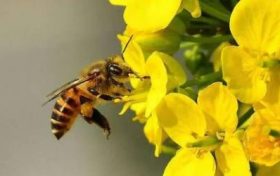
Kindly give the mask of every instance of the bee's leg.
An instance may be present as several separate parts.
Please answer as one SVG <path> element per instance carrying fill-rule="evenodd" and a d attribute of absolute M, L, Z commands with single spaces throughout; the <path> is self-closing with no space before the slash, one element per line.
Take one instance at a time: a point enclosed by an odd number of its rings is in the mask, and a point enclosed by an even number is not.
<path fill-rule="evenodd" d="M 83 104 L 82 103 L 80 113 L 84 119 L 85 120 L 90 124 L 94 122 L 92 120 L 91 118 L 93 114 L 93 110 L 92 107 L 93 107 L 92 103 L 88 102 L 87 102 Z"/>
<path fill-rule="evenodd" d="M 118 93 L 121 94 L 127 94 L 131 92 L 132 91 L 123 84 L 124 83 L 119 82 L 112 78 L 111 77 L 110 81 L 113 86 L 114 89 L 117 90 Z"/>
<path fill-rule="evenodd" d="M 107 101 L 111 101 L 115 99 L 120 98 L 118 97 L 105 94 L 102 94 L 97 91 L 93 88 L 89 88 L 88 91 L 93 95 L 99 98 Z"/>
<path fill-rule="evenodd" d="M 128 95 L 131 91 L 130 89 L 126 87 L 123 83 L 117 81 L 112 78 L 110 78 L 110 84 L 109 91 L 113 93 L 112 94 L 115 96 L 115 99 L 123 99 L 121 98 L 125 95 Z"/>
<path fill-rule="evenodd" d="M 111 132 L 111 129 L 109 123 L 106 118 L 107 117 L 105 117 L 96 109 L 92 108 L 91 112 L 92 112 L 91 116 L 83 116 L 86 121 L 90 124 L 94 123 L 96 124 L 103 129 L 106 136 L 108 138 Z"/>
<path fill-rule="evenodd" d="M 108 138 L 111 132 L 111 129 L 108 121 L 105 116 L 100 113 L 97 109 L 93 109 L 93 114 L 91 118 L 94 123 L 95 123 L 103 129 L 107 138 Z"/>

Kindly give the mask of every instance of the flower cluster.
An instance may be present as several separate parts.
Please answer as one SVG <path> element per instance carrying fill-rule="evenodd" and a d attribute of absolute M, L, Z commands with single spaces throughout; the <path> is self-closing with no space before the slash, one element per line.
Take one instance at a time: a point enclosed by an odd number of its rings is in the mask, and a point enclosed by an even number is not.
<path fill-rule="evenodd" d="M 117 101 L 125 104 L 120 114 L 124 114 L 129 109 L 135 112 L 133 120 L 144 124 L 144 133 L 148 141 L 155 146 L 154 156 L 158 157 L 162 154 L 171 154 L 173 157 L 167 165 L 164 171 L 163 176 L 249 176 L 253 175 L 262 176 L 273 176 L 280 175 L 280 19 L 278 13 L 280 6 L 280 0 L 167 0 L 163 1 L 155 0 L 109 0 L 114 5 L 124 6 L 124 20 L 127 25 L 125 31 L 117 36 L 125 50 L 123 54 L 124 60 L 139 77 L 133 77 L 130 81 L 132 89 L 130 94 Z"/>

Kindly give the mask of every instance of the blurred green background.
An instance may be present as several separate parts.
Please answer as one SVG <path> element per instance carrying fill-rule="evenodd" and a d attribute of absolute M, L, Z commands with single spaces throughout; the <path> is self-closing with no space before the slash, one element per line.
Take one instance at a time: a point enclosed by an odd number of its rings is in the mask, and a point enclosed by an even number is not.
<path fill-rule="evenodd" d="M 25 0 L 0 0 L 0 78 L 1 82 L 0 87 L 0 110 L 1 114 L 0 133 L 1 142 L 0 151 L 0 176 L 99 176 L 160 176 L 169 157 L 153 158 L 153 148 L 144 137 L 142 126 L 131 121 L 132 114 L 122 118 L 117 115 L 120 108 L 110 104 L 99 108 L 109 119 L 112 127 L 112 134 L 109 140 L 106 140 L 100 128 L 94 125 L 89 125 L 81 119 L 77 120 L 72 129 L 58 142 L 52 134 L 50 128 L 50 116 L 54 102 L 42 108 L 41 105 L 46 94 L 59 86 L 75 77 L 83 67 L 95 60 L 109 56 L 120 52 L 120 45 L 116 38 L 116 34 L 121 33 L 124 28 L 122 16 L 122 8 L 112 6 L 105 0 Z"/>

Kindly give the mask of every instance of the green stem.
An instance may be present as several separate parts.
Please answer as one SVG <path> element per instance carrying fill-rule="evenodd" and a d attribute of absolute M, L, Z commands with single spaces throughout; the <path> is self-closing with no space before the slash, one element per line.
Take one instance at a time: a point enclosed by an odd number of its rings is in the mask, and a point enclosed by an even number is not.
<path fill-rule="evenodd" d="M 163 145 L 162 147 L 162 151 L 163 153 L 171 155 L 175 155 L 177 150 L 174 148 L 169 146 Z"/>
<path fill-rule="evenodd" d="M 221 81 L 222 77 L 221 72 L 215 72 L 211 73 L 208 74 L 204 75 L 203 75 L 198 78 L 196 78 L 192 80 L 187 81 L 184 85 L 180 86 L 183 88 L 185 87 L 196 86 L 194 85 L 200 86 L 211 83 L 218 81 Z"/>
<path fill-rule="evenodd" d="M 275 130 L 271 129 L 269 134 L 274 137 L 279 138 L 280 136 L 280 131 Z"/>
<path fill-rule="evenodd" d="M 266 68 L 271 68 L 280 66 L 280 60 L 276 59 L 272 59 L 270 60 L 264 61 L 263 63 L 263 67 Z"/>
<path fill-rule="evenodd" d="M 256 176 L 258 169 L 257 165 L 253 163 L 250 163 L 250 167 L 252 175 L 252 176 Z"/>
<path fill-rule="evenodd" d="M 215 136 L 208 136 L 210 137 L 206 137 L 205 139 L 200 140 L 196 142 L 187 144 L 187 147 L 193 148 L 196 147 L 207 147 L 219 144 L 221 141 Z"/>
<path fill-rule="evenodd" d="M 190 21 L 195 22 L 200 22 L 208 24 L 208 25 L 217 26 L 223 25 L 224 24 L 220 21 L 213 18 L 211 18 L 202 16 L 198 18 L 191 18 Z"/>
<path fill-rule="evenodd" d="M 220 20 L 228 23 L 230 18 L 230 12 L 229 12 L 224 9 L 222 10 L 219 3 L 219 7 L 216 3 L 214 3 L 208 0 L 200 0 L 200 6 L 202 10 L 203 11 L 208 14 Z"/>
<path fill-rule="evenodd" d="M 182 48 L 184 48 L 190 45 L 187 43 L 191 42 L 203 44 L 220 43 L 226 41 L 234 40 L 233 39 L 232 35 L 218 35 L 216 36 L 207 37 L 201 36 L 197 37 L 189 36 L 184 36 L 184 41 L 185 41 L 187 42 L 182 42 L 180 46 Z"/>
<path fill-rule="evenodd" d="M 238 127 L 241 127 L 251 116 L 254 112 L 254 109 L 252 108 L 250 108 L 245 114 L 240 117 L 238 123 Z"/>

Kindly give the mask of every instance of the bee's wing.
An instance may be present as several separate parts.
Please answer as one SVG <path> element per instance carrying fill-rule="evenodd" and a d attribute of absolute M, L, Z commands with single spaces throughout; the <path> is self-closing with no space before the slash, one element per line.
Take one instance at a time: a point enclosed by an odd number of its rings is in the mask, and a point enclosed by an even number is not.
<path fill-rule="evenodd" d="M 73 80 L 68 82 L 62 86 L 48 94 L 47 96 L 48 100 L 44 103 L 43 102 L 43 107 L 46 104 L 59 96 L 64 92 L 85 82 L 91 80 L 89 79 L 93 79 L 93 80 L 97 78 L 99 74 L 100 73 L 95 73 L 97 74 L 91 74 L 93 75 L 82 78 L 77 78 Z"/>
<path fill-rule="evenodd" d="M 60 87 L 55 90 L 51 92 L 46 96 L 48 99 L 44 104 L 43 102 L 43 106 L 49 102 L 56 98 L 62 93 L 65 91 L 70 89 L 74 87 L 79 84 L 81 84 L 81 81 L 83 84 L 83 80 L 78 78 L 75 79 L 70 81 L 66 83 Z"/>
<path fill-rule="evenodd" d="M 66 83 L 60 87 L 53 91 L 48 94 L 47 97 L 50 97 L 58 95 L 65 90 L 66 90 L 74 84 L 79 81 L 78 77 L 77 79 L 72 80 Z"/>

